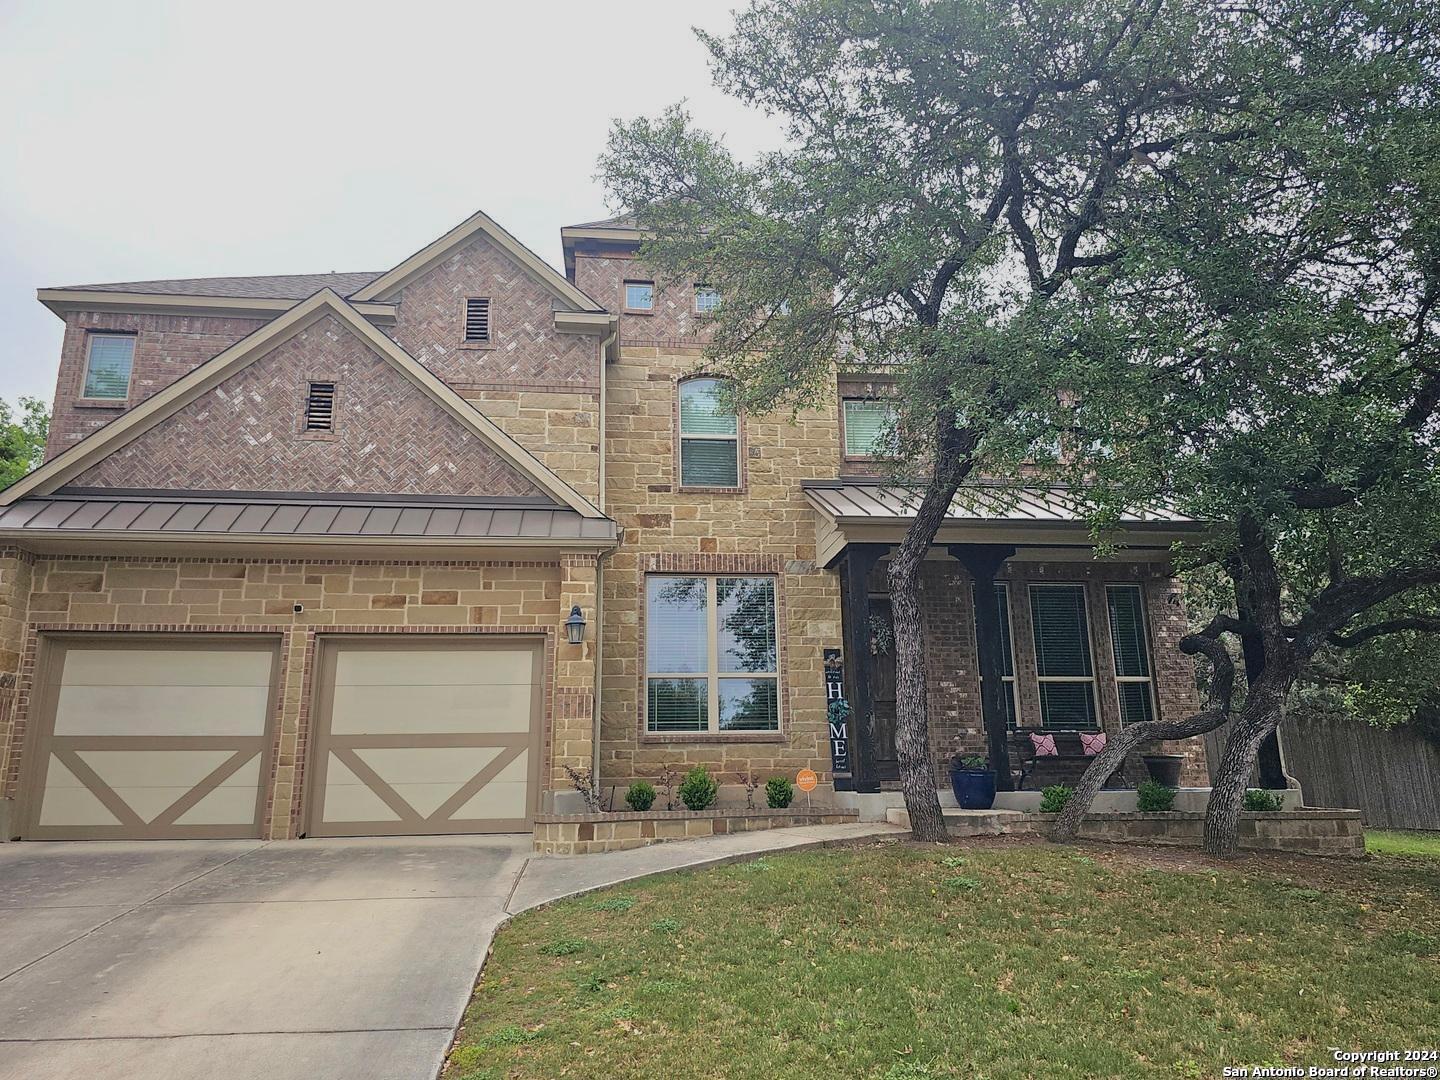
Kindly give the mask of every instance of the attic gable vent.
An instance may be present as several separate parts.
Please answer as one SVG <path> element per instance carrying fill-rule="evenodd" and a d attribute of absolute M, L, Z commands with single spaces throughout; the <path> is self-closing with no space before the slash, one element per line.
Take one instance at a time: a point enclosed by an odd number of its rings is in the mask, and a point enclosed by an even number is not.
<path fill-rule="evenodd" d="M 334 411 L 336 384 L 332 382 L 310 382 L 305 409 L 305 430 L 313 432 L 329 432 L 334 430 Z"/>
<path fill-rule="evenodd" d="M 465 316 L 464 341 L 468 343 L 489 343 L 491 338 L 490 298 L 468 298 L 465 303 Z"/>

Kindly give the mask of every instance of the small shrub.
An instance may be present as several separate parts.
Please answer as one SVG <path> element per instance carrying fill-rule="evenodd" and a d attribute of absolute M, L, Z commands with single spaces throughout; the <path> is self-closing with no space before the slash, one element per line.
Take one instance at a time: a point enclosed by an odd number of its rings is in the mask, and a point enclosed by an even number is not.
<path fill-rule="evenodd" d="M 1258 812 L 1273 812 L 1280 811 L 1283 806 L 1283 795 L 1277 792 L 1260 789 L 1248 789 L 1245 794 L 1242 808 L 1247 811 Z"/>
<path fill-rule="evenodd" d="M 776 776 L 768 780 L 765 786 L 766 800 L 769 807 L 774 808 L 786 808 L 790 806 L 793 800 L 795 791 L 793 781 L 787 776 Z"/>
<path fill-rule="evenodd" d="M 539 951 L 541 955 L 556 957 L 567 956 L 583 951 L 586 944 L 583 939 L 569 938 L 561 938 L 548 943 L 540 947 Z"/>
<path fill-rule="evenodd" d="M 1058 813 L 1063 810 L 1073 794 L 1073 788 L 1067 785 L 1053 785 L 1042 789 L 1042 799 L 1039 809 L 1041 813 Z"/>
<path fill-rule="evenodd" d="M 631 785 L 627 790 L 624 796 L 625 803 L 634 811 L 641 812 L 649 810 L 653 804 L 657 795 L 655 787 L 648 782 L 641 780 Z"/>
<path fill-rule="evenodd" d="M 711 806 L 716 800 L 718 793 L 718 784 L 703 766 L 697 766 L 686 773 L 680 784 L 679 793 L 681 801 L 692 811 L 701 811 Z"/>
<path fill-rule="evenodd" d="M 629 910 L 636 902 L 633 897 L 625 896 L 618 896 L 594 901 L 590 904 L 591 910 L 607 912 L 624 912 Z"/>
<path fill-rule="evenodd" d="M 1177 793 L 1176 789 L 1167 786 L 1152 779 L 1147 779 L 1137 786 L 1137 809 L 1142 812 L 1163 812 L 1172 810 Z"/>
<path fill-rule="evenodd" d="M 958 754 L 951 758 L 952 767 L 970 771 L 986 771 L 989 763 L 985 757 L 973 754 L 962 755 Z"/>

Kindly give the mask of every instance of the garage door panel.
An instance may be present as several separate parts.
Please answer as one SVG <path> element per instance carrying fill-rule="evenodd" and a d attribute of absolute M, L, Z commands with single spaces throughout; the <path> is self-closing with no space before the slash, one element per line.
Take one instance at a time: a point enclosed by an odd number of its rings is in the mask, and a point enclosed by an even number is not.
<path fill-rule="evenodd" d="M 117 647 L 68 650 L 65 660 L 65 682 L 67 686 L 244 686 L 269 688 L 272 656 L 269 650 Z"/>
<path fill-rule="evenodd" d="M 269 779 L 264 764 L 273 707 L 272 676 L 276 652 L 274 642 L 256 638 L 147 644 L 137 638 L 46 640 L 46 672 L 36 712 L 39 728 L 33 757 L 38 776 L 31 786 L 34 808 L 27 834 L 39 838 L 102 838 L 258 837 L 261 831 L 262 785 Z"/>
<path fill-rule="evenodd" d="M 252 736 L 264 733 L 269 687 L 217 686 L 72 686 L 67 683 L 61 687 L 55 715 L 55 735 L 185 735 Z"/>
<path fill-rule="evenodd" d="M 529 731 L 532 688 L 528 685 L 456 685 L 427 686 L 399 685 L 338 686 L 334 687 L 332 732 L 337 735 L 425 733 L 519 733 Z"/>
<path fill-rule="evenodd" d="M 533 649 L 480 649 L 464 647 L 438 648 L 345 649 L 336 656 L 335 686 L 400 686 L 417 687 L 455 685 L 469 687 L 511 685 L 529 685 L 534 681 Z"/>
<path fill-rule="evenodd" d="M 520 830 L 529 827 L 535 793 L 534 751 L 539 735 L 538 647 L 477 642 L 393 643 L 391 648 L 371 644 L 331 643 L 322 675 L 314 749 L 318 790 L 311 793 L 310 834 L 315 835 L 405 834 Z"/>

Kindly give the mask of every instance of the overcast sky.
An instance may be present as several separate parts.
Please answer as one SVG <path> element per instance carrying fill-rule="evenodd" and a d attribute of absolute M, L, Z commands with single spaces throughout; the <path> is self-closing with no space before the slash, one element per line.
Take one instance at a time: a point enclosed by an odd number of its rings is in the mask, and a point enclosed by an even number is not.
<path fill-rule="evenodd" d="M 37 287 L 172 277 L 385 270 L 481 208 L 557 267 L 561 266 L 559 227 L 604 216 L 608 212 L 593 174 L 612 119 L 654 113 L 683 98 L 703 125 L 726 134 L 730 147 L 744 154 L 775 141 L 768 121 L 715 92 L 693 25 L 724 31 L 732 5 L 624 0 L 609 2 L 395 2 L 175 3 L 0 0 L 0 318 L 0 398 L 52 397 L 63 324 L 33 298 Z"/>

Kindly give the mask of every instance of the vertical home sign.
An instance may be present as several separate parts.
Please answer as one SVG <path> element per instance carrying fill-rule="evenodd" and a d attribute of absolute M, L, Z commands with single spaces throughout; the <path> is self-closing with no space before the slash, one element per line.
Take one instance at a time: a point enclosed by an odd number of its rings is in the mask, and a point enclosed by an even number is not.
<path fill-rule="evenodd" d="M 852 790 L 853 784 L 849 754 L 849 726 L 850 708 L 844 697 L 844 670 L 841 650 L 837 648 L 825 648 L 823 655 L 829 737 L 832 760 L 832 772 L 836 790 Z"/>

